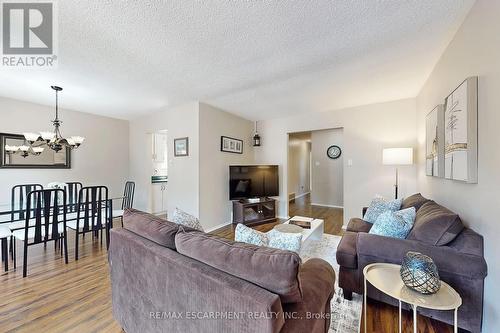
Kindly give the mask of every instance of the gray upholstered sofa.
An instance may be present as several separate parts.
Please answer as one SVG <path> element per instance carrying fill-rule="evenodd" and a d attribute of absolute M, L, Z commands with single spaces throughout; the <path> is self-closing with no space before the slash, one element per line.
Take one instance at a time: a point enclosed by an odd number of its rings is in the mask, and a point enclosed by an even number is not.
<path fill-rule="evenodd" d="M 340 243 L 337 250 L 337 260 L 340 266 L 339 277 L 339 285 L 343 290 L 345 297 L 350 298 L 353 292 L 363 294 L 363 268 L 369 264 L 379 262 L 401 264 L 402 259 L 408 251 L 416 251 L 430 256 L 435 262 L 438 268 L 441 279 L 449 284 L 461 295 L 463 303 L 458 312 L 458 321 L 459 327 L 474 332 L 481 332 L 483 304 L 484 280 L 487 274 L 487 268 L 483 252 L 483 237 L 469 228 L 464 227 L 458 215 L 419 194 L 415 194 L 403 200 L 402 209 L 414 206 L 417 211 L 414 227 L 406 239 L 389 238 L 368 233 L 372 225 L 358 218 L 351 219 Z M 437 311 L 421 309 L 420 314 L 453 324 L 453 311 Z M 383 294 L 374 288 L 368 287 L 368 297 L 397 306 L 397 301 Z"/>
<path fill-rule="evenodd" d="M 328 331 L 330 323 L 330 301 L 334 291 L 335 274 L 331 266 L 321 259 L 311 259 L 303 264 L 296 253 L 234 242 L 177 225 L 149 214 L 134 210 L 127 210 L 124 214 L 124 229 L 112 229 L 109 255 L 112 289 L 112 306 L 114 316 L 126 333 L 173 332 L 259 332 L 307 332 L 322 333 Z"/>

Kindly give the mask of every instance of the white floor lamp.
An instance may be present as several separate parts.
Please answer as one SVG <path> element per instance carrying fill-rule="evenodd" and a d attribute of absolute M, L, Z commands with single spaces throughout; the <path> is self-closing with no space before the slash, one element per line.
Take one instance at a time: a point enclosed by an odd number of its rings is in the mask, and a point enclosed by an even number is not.
<path fill-rule="evenodd" d="M 396 166 L 396 171 L 395 194 L 395 198 L 398 199 L 398 183 L 399 179 L 397 166 L 406 165 L 413 165 L 413 148 L 383 148 L 383 165 L 392 165 Z"/>

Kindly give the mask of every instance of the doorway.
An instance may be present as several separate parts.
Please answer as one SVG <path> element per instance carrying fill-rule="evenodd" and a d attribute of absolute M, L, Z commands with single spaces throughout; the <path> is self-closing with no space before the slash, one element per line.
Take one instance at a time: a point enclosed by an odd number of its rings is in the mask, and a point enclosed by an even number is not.
<path fill-rule="evenodd" d="M 315 218 L 325 219 L 325 231 L 336 234 L 340 234 L 343 223 L 344 185 L 344 167 L 342 151 L 344 145 L 342 128 L 289 133 L 288 142 L 288 164 L 287 181 L 289 205 L 288 213 L 290 217 L 298 215 Z"/>

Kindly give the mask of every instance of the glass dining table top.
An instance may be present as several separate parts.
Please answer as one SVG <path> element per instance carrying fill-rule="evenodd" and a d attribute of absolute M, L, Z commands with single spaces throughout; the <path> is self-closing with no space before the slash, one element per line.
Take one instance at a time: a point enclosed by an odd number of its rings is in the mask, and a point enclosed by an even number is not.
<path fill-rule="evenodd" d="M 6 219 L 10 219 L 10 215 L 14 212 L 14 213 L 18 213 L 23 211 L 26 210 L 26 203 L 22 203 L 24 204 L 22 206 L 20 202 L 14 202 L 14 206 L 9 202 L 3 202 L 5 203 L 0 203 L 0 223 L 6 220 Z M 108 197 L 108 201 L 113 201 L 120 200 L 126 198 L 123 196 L 113 196 L 109 198 Z M 71 205 L 68 202 L 67 205 Z"/>

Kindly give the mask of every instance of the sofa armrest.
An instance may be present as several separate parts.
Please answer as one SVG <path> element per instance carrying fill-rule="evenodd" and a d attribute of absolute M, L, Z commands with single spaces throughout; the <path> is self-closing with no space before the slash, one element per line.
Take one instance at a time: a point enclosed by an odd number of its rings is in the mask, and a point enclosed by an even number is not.
<path fill-rule="evenodd" d="M 487 274 L 487 268 L 486 263 L 483 257 L 459 252 L 455 249 L 445 246 L 433 246 L 415 240 L 399 239 L 370 234 L 359 233 L 357 241 L 358 267 L 362 268 L 369 263 L 381 262 L 397 264 L 401 264 L 403 258 L 408 251 L 414 251 L 422 253 L 432 258 L 438 269 L 440 274 L 444 273 L 461 276 L 470 279 L 484 279 Z"/>
<path fill-rule="evenodd" d="M 303 297 L 302 302 L 283 304 L 284 314 L 292 317 L 286 319 L 285 324 L 280 333 L 304 332 L 319 333 L 324 333 L 328 332 L 330 321 L 330 302 L 334 293 L 335 273 L 333 269 L 329 263 L 321 259 L 313 258 L 303 264 L 299 272 L 299 278 Z M 307 314 L 313 314 L 312 318 L 308 317 Z"/>

